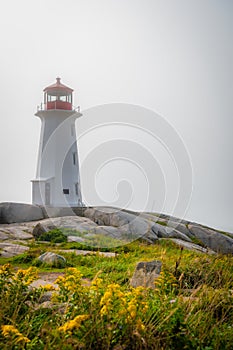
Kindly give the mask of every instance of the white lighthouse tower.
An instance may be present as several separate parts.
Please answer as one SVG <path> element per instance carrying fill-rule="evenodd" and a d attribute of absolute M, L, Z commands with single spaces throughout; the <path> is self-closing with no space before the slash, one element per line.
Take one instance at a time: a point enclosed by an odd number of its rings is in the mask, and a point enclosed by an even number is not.
<path fill-rule="evenodd" d="M 57 207 L 67 207 L 82 206 L 78 153 L 76 139 L 75 120 L 83 115 L 74 109 L 72 105 L 73 97 L 73 89 L 66 86 L 61 83 L 61 79 L 57 77 L 56 83 L 44 89 L 44 101 L 38 109 L 36 114 L 41 120 L 41 130 L 36 179 L 32 181 L 32 202 L 37 205 Z"/>

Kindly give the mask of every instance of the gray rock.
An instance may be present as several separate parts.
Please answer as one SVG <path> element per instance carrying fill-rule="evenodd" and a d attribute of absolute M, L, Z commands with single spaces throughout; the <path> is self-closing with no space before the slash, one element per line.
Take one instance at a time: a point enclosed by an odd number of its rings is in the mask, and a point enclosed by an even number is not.
<path fill-rule="evenodd" d="M 205 253 L 211 255 L 213 255 L 217 253 L 212 250 L 211 249 L 202 247 L 196 244 L 181 240 L 182 239 L 171 238 L 170 240 L 178 245 L 178 246 L 183 247 L 189 250 L 198 252 Z"/>
<path fill-rule="evenodd" d="M 158 236 L 152 231 L 154 230 L 149 230 L 151 231 L 148 231 L 145 235 L 140 238 L 140 241 L 143 241 L 141 242 L 145 241 L 146 243 L 153 244 L 158 240 Z"/>
<path fill-rule="evenodd" d="M 102 235 L 111 237 L 117 239 L 125 239 L 126 237 L 125 238 L 126 233 L 115 227 L 109 226 L 98 226 L 90 230 L 90 234 L 100 234 Z M 86 234 L 85 239 L 87 236 Z"/>
<path fill-rule="evenodd" d="M 148 243 L 152 244 L 160 238 L 181 240 L 191 244 L 194 238 L 198 239 L 202 244 L 216 252 L 227 254 L 233 254 L 233 233 L 227 234 L 189 221 L 183 220 L 163 214 L 153 213 L 138 213 L 127 210 L 121 210 L 117 208 L 105 207 L 73 208 L 43 208 L 43 214 L 40 207 L 25 204 L 13 203 L 0 203 L 0 241 L 23 240 L 28 240 L 32 238 L 32 232 L 34 237 L 38 237 L 42 233 L 57 228 L 71 229 L 68 235 L 68 241 L 76 241 L 81 243 L 87 239 L 89 244 L 96 234 L 102 234 L 125 243 L 133 240 L 140 239 Z M 52 214 L 53 218 L 41 220 L 44 216 Z M 21 224 L 14 224 L 11 222 L 21 222 Z M 82 216 L 75 216 L 77 214 Z M 60 217 L 55 216 L 60 215 Z"/>
<path fill-rule="evenodd" d="M 32 234 L 25 232 L 25 226 L 20 226 L 22 225 L 16 226 L 7 225 L 7 227 L 1 228 L 0 231 L 0 240 L 6 240 L 4 239 L 13 240 L 28 240 L 33 238 Z"/>
<path fill-rule="evenodd" d="M 154 236 L 156 238 L 157 238 L 154 234 L 153 230 L 152 229 L 153 224 L 150 222 L 140 217 L 135 215 L 135 217 L 131 216 L 131 220 L 128 225 L 129 231 L 134 239 L 135 239 L 139 238 L 143 236 L 145 239 L 147 236 L 147 234 Z"/>
<path fill-rule="evenodd" d="M 134 220 L 136 215 L 131 214 L 124 212 L 117 208 L 101 207 L 97 207 L 99 208 L 89 208 L 84 211 L 84 216 L 87 217 L 93 221 L 97 223 L 100 222 L 102 227 L 102 225 L 117 227 L 120 227 L 129 223 Z"/>
<path fill-rule="evenodd" d="M 44 206 L 46 207 L 42 207 L 43 215 L 44 213 L 44 218 L 62 217 L 67 216 L 78 216 L 82 217 L 84 216 L 83 213 L 86 208 L 87 207 L 54 207 Z"/>
<path fill-rule="evenodd" d="M 168 238 L 174 238 L 181 239 L 188 242 L 192 242 L 192 240 L 187 236 L 183 233 L 178 231 L 179 230 L 174 229 L 168 234 Z"/>
<path fill-rule="evenodd" d="M 180 232 L 185 235 L 191 238 L 193 237 L 193 236 L 188 229 L 185 224 L 180 223 L 176 222 L 170 222 L 169 225 L 169 227 L 171 227 L 175 229 L 175 230 Z"/>
<path fill-rule="evenodd" d="M 151 229 L 155 233 L 158 238 L 177 238 L 182 239 L 186 241 L 191 242 L 191 239 L 187 236 L 181 232 L 180 232 L 172 227 L 163 226 L 163 225 L 156 223 L 155 222 Z"/>
<path fill-rule="evenodd" d="M 3 230 L 0 230 L 0 241 L 6 240 L 9 239 L 9 234 L 5 234 L 7 233 Z"/>
<path fill-rule="evenodd" d="M 5 224 L 25 222 L 31 221 L 40 220 L 44 218 L 43 214 L 42 209 L 38 206 L 28 204 L 16 203 L 6 202 L 4 203 L 0 203 L 0 224 Z"/>
<path fill-rule="evenodd" d="M 29 286 L 31 288 L 40 288 L 45 286 L 49 284 L 50 285 L 56 289 L 57 287 L 58 289 L 58 284 L 51 282 L 49 282 L 45 280 L 39 278 L 39 279 L 36 280 L 32 282 Z M 45 301 L 52 299 L 50 297 L 52 293 L 49 291 L 47 291 L 43 293 L 43 296 L 45 296 L 43 300 L 42 301 L 42 302 Z M 49 298 L 47 297 L 48 295 L 49 297 Z"/>
<path fill-rule="evenodd" d="M 42 207 L 43 212 L 44 216 L 44 218 L 52 218 L 59 217 L 72 216 L 76 216 L 76 215 L 72 209 L 73 208 L 67 207 L 68 208 L 58 207 L 49 207 L 45 206 L 47 207 Z"/>
<path fill-rule="evenodd" d="M 151 213 L 142 213 L 144 212 L 140 213 L 140 216 L 145 219 L 155 223 L 158 221 L 166 223 L 167 221 L 165 219 L 161 219 L 158 215 L 155 215 Z"/>
<path fill-rule="evenodd" d="M 160 238 L 167 238 L 168 236 L 167 227 L 159 224 L 157 223 L 155 223 L 152 227 L 153 232 Z"/>
<path fill-rule="evenodd" d="M 137 265 L 131 280 L 130 281 L 131 286 L 135 288 L 139 286 L 148 287 L 154 289 L 155 287 L 154 281 L 159 275 L 161 271 L 162 263 L 163 262 L 159 261 L 153 260 L 155 261 L 145 262 L 139 262 Z"/>
<path fill-rule="evenodd" d="M 152 214 L 144 213 L 143 212 L 140 216 L 155 223 L 158 228 L 159 228 L 159 233 L 160 231 L 159 237 L 166 236 L 167 232 L 166 229 L 169 228 L 173 228 L 177 231 L 191 238 L 194 236 L 190 233 L 183 220 L 178 221 L 178 218 L 174 218 L 172 219 L 176 221 L 168 220 L 169 217 L 166 218 L 168 219 L 164 219 L 164 215 L 162 214 L 163 218 L 158 215 L 157 216 Z"/>
<path fill-rule="evenodd" d="M 33 238 L 32 234 L 28 233 L 24 231 L 25 228 L 20 226 L 15 226 L 17 227 L 8 228 L 9 236 L 11 239 L 22 240 L 28 240 Z"/>
<path fill-rule="evenodd" d="M 150 243 L 154 243 L 158 238 L 177 239 L 187 242 L 192 243 L 195 237 L 208 247 L 216 252 L 227 254 L 233 253 L 233 246 L 232 248 L 233 237 L 228 236 L 223 233 L 216 230 L 212 230 L 186 220 L 181 220 L 175 217 L 162 214 L 152 213 L 135 213 L 131 211 L 121 210 L 117 208 L 101 207 L 94 208 L 88 208 L 84 211 L 84 215 L 98 224 L 116 227 L 122 232 L 127 232 L 127 236 L 131 241 L 139 238 Z M 116 237 L 117 235 L 117 231 L 115 231 Z"/>
<path fill-rule="evenodd" d="M 84 215 L 95 222 L 100 222 L 107 226 L 109 226 L 105 228 L 112 237 L 114 231 L 114 238 L 122 239 L 123 235 L 128 241 L 132 241 L 140 238 L 151 243 L 157 240 L 158 238 L 154 231 L 151 229 L 154 223 L 144 218 L 139 214 L 135 213 L 135 214 L 120 210 L 116 208 L 111 208 L 100 207 L 96 208 L 89 208 L 84 211 Z M 112 230 L 115 226 L 119 230 Z M 103 231 L 103 225 L 101 225 L 101 226 Z M 111 230 L 109 227 L 113 227 Z M 94 230 L 97 231 L 97 229 Z"/>
<path fill-rule="evenodd" d="M 30 307 L 34 310 L 52 309 L 55 310 L 53 311 L 59 314 L 65 314 L 67 310 L 67 303 L 55 303 L 51 301 L 47 300 L 49 301 L 44 301 L 44 302 L 33 305 Z"/>
<path fill-rule="evenodd" d="M 172 216 L 166 214 L 158 213 L 154 213 L 152 214 L 159 217 L 159 221 L 162 221 L 163 220 L 170 225 L 170 223 L 176 223 L 186 225 L 190 223 L 190 221 L 182 219 Z"/>
<path fill-rule="evenodd" d="M 21 254 L 30 249 L 29 248 L 29 247 L 17 244 L 15 244 L 4 242 L 6 243 L 0 243 L 0 256 L 6 258 L 13 257 Z"/>
<path fill-rule="evenodd" d="M 67 241 L 69 242 L 73 242 L 84 243 L 85 242 L 84 238 L 76 236 L 68 236 Z"/>
<path fill-rule="evenodd" d="M 52 305 L 50 304 L 48 304 L 49 301 L 50 302 L 52 298 L 53 292 L 47 291 L 49 292 L 45 292 L 40 298 L 39 303 L 42 304 L 43 304 L 45 305 L 43 306 L 47 308 Z M 49 284 L 51 284 L 50 282 Z M 45 303 L 47 304 L 45 304 L 43 303 Z"/>
<path fill-rule="evenodd" d="M 51 224 L 52 225 L 44 225 L 41 221 L 41 223 L 39 222 L 34 228 L 32 232 L 33 237 L 36 239 L 38 239 L 43 233 L 48 232 L 48 231 L 53 229 L 57 227 Z"/>
<path fill-rule="evenodd" d="M 189 224 L 188 227 L 191 233 L 198 239 L 207 247 L 218 253 L 229 254 L 233 254 L 233 238 L 229 237 L 226 235 L 217 231 L 203 227 L 199 225 L 197 226 L 198 225 Z"/>
<path fill-rule="evenodd" d="M 63 256 L 56 254 L 52 252 L 46 252 L 37 258 L 41 263 L 49 265 L 55 267 L 65 267 L 66 265 L 66 260 Z"/>
<path fill-rule="evenodd" d="M 64 216 L 66 217 L 61 217 L 46 219 L 43 220 L 38 223 L 33 230 L 33 234 L 36 238 L 37 237 L 43 233 L 57 228 L 62 229 L 62 228 L 69 229 L 83 233 L 83 232 L 87 232 L 94 228 L 99 226 L 96 224 L 91 220 L 85 217 L 71 216 Z M 75 235 L 75 231 L 74 233 L 70 234 L 71 235 Z"/>

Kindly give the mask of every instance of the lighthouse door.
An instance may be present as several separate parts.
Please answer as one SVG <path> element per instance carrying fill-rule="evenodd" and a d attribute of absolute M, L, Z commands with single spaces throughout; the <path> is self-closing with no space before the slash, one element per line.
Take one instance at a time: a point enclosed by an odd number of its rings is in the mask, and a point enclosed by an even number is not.
<path fill-rule="evenodd" d="M 50 205 L 50 183 L 46 183 L 45 186 L 45 205 Z"/>

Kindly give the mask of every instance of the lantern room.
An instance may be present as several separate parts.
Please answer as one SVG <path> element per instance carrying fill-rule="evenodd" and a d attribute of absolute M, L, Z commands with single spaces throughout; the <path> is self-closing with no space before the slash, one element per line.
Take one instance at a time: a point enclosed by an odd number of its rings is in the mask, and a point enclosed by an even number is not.
<path fill-rule="evenodd" d="M 61 83 L 61 79 L 60 78 L 56 78 L 56 83 L 45 88 L 44 91 L 44 100 L 45 110 L 72 110 L 72 97 L 73 89 L 70 88 Z"/>

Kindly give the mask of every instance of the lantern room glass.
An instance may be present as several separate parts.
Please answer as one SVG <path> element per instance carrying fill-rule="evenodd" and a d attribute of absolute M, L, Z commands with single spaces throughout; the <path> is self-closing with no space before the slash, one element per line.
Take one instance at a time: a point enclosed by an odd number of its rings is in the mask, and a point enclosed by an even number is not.
<path fill-rule="evenodd" d="M 46 91 L 44 95 L 44 99 L 45 109 L 48 110 L 52 109 L 59 110 L 59 109 L 64 110 L 72 110 L 72 94 L 71 92 L 57 91 Z"/>

